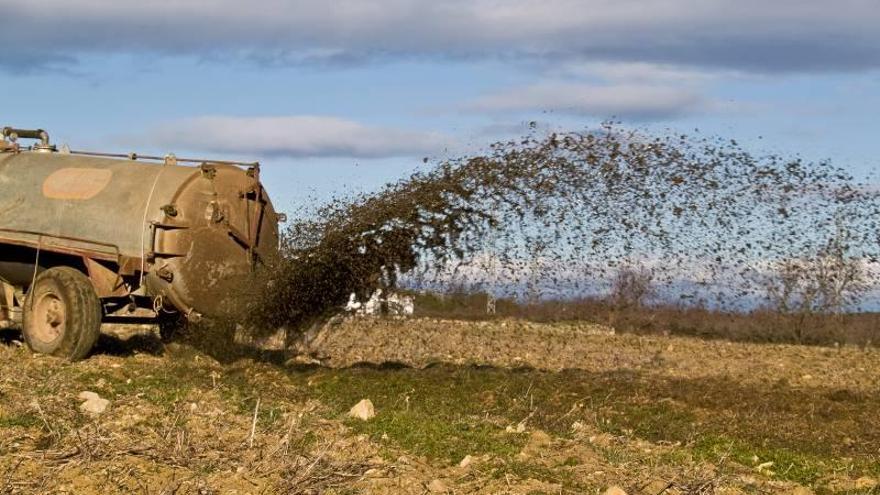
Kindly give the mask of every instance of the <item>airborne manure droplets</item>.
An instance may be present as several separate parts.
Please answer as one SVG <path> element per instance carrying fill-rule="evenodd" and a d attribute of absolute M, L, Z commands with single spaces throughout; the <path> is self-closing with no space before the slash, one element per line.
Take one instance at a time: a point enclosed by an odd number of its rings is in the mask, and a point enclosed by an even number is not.
<path fill-rule="evenodd" d="M 418 289 L 444 290 L 465 288 L 520 298 L 574 298 L 606 293 L 621 273 L 649 273 L 662 299 L 738 311 L 767 304 L 820 311 L 842 311 L 870 302 L 878 257 L 880 206 L 877 188 L 826 162 L 811 162 L 777 156 L 754 156 L 732 141 L 717 138 L 676 135 L 653 136 L 607 124 L 596 131 L 527 136 L 521 140 L 493 144 L 485 153 L 440 162 L 433 170 L 414 174 L 373 194 L 329 202 L 287 228 L 283 240 L 281 259 L 271 263 L 249 312 L 264 329 L 283 327 L 296 331 L 340 310 L 353 293 L 364 299 L 377 289 L 403 286 Z"/>

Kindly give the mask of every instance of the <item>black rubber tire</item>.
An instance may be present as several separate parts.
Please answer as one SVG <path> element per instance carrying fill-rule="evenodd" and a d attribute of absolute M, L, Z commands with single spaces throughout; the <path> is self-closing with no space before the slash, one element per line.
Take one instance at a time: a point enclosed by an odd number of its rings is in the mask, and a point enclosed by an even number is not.
<path fill-rule="evenodd" d="M 160 340 L 164 343 L 169 343 L 176 337 L 185 332 L 187 320 L 178 313 L 173 314 L 159 314 L 158 323 Z"/>
<path fill-rule="evenodd" d="M 103 315 L 102 305 L 89 278 L 80 271 L 70 267 L 54 267 L 41 272 L 28 292 L 23 309 L 22 334 L 29 347 L 35 352 L 61 357 L 73 361 L 85 358 L 91 350 L 98 339 Z"/>

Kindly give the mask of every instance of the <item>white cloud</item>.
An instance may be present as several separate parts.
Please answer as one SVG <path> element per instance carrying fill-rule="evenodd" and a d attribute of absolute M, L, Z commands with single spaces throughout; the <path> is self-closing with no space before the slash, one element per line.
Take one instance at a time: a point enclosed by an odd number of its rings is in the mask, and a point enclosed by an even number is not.
<path fill-rule="evenodd" d="M 686 85 L 690 86 L 707 83 L 721 78 L 728 79 L 732 76 L 742 76 L 732 71 L 702 70 L 668 64 L 659 64 L 644 62 L 576 62 L 565 64 L 553 72 L 566 77 L 576 77 L 585 78 L 598 77 L 606 81 L 643 84 L 665 84 Z"/>
<path fill-rule="evenodd" d="M 258 157 L 267 156 L 308 157 L 335 156 L 370 158 L 426 154 L 441 150 L 449 139 L 438 133 L 370 126 L 341 118 L 317 116 L 248 117 L 204 116 L 167 123 L 146 135 L 146 139 L 150 144 L 162 147 Z"/>
<path fill-rule="evenodd" d="M 875 0 L 653 0 L 638 1 L 606 0 L 290 0 L 153 0 L 43 0 L 36 2 L 0 0 L 0 14 L 3 20 L 0 41 L 7 54 L 0 57 L 0 64 L 18 68 L 66 63 L 67 57 L 93 53 L 155 53 L 209 57 L 244 57 L 271 63 L 326 61 L 345 63 L 376 58 L 415 57 L 529 57 L 542 60 L 597 60 L 719 67 L 762 72 L 860 70 L 880 67 L 880 11 Z"/>
<path fill-rule="evenodd" d="M 551 82 L 513 89 L 481 98 L 465 106 L 467 110 L 479 112 L 505 112 L 546 111 L 603 118 L 617 117 L 629 121 L 660 120 L 673 118 L 707 110 L 714 105 L 697 91 L 690 88 L 628 83 L 603 85 Z"/>

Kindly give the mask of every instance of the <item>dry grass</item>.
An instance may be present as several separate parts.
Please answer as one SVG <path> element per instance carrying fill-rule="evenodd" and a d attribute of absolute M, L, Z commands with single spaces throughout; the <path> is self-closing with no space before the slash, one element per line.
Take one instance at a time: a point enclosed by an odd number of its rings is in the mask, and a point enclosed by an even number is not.
<path fill-rule="evenodd" d="M 720 343 L 672 337 L 591 336 L 576 327 L 518 322 L 353 321 L 334 326 L 325 348 L 347 362 L 392 356 L 391 342 L 429 352 L 442 342 L 459 342 L 442 350 L 444 363 L 416 370 L 404 362 L 331 368 L 286 363 L 269 354 L 241 349 L 237 359 L 219 361 L 187 345 L 162 346 L 149 336 L 103 340 L 95 356 L 74 364 L 31 354 L 11 340 L 0 348 L 0 493 L 179 493 L 423 493 L 442 484 L 449 493 L 598 493 L 615 483 L 631 494 L 787 493 L 803 485 L 819 493 L 871 493 L 870 482 L 880 476 L 880 434 L 876 421 L 876 351 Z M 510 349 L 532 354 L 515 367 L 451 364 L 479 345 L 479 337 L 487 358 L 507 359 L 496 341 L 516 342 Z M 582 365 L 556 372 L 528 367 L 561 352 L 540 343 L 567 335 L 577 337 L 566 358 Z M 108 410 L 99 417 L 80 412 L 78 394 L 87 389 L 112 401 Z M 375 403 L 378 416 L 367 423 L 346 417 L 349 407 L 364 397 Z M 457 466 L 466 454 L 472 457 L 471 466 Z"/>
<path fill-rule="evenodd" d="M 864 312 L 860 313 L 826 314 L 813 313 L 785 314 L 765 309 L 742 312 L 721 311 L 685 305 L 617 305 L 612 299 L 590 298 L 571 300 L 552 300 L 533 303 L 524 303 L 509 299 L 499 299 L 496 303 L 496 314 L 486 315 L 486 295 L 481 293 L 453 293 L 445 295 L 423 294 L 416 297 L 416 310 L 418 316 L 476 320 L 514 318 L 537 322 L 576 321 L 594 322 L 610 326 L 621 332 L 641 334 L 663 334 L 682 335 L 742 342 L 762 342 L 816 345 L 848 344 L 862 346 L 880 345 L 880 313 Z"/>

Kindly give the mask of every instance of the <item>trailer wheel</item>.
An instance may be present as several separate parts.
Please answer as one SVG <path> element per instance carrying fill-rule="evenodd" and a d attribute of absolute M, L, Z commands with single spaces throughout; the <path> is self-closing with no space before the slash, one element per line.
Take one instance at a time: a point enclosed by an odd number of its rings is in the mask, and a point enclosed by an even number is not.
<path fill-rule="evenodd" d="M 26 298 L 23 310 L 22 333 L 27 344 L 33 351 L 74 360 L 82 359 L 89 353 L 99 336 L 102 317 L 102 306 L 89 279 L 78 270 L 68 267 L 55 267 L 44 271 L 37 277 Z"/>
<path fill-rule="evenodd" d="M 163 343 L 167 343 L 171 342 L 173 338 L 185 330 L 186 323 L 186 319 L 182 317 L 178 312 L 173 314 L 160 314 L 158 321 L 159 333 L 160 339 Z"/>

